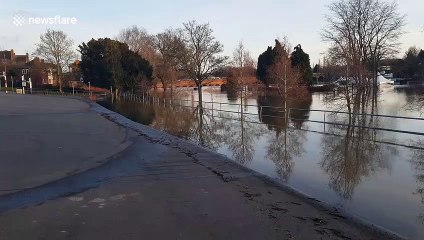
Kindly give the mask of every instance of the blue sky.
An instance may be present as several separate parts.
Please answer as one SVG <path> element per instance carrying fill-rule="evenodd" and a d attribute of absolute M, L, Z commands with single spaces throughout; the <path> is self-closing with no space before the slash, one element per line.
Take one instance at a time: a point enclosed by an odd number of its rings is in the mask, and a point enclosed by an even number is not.
<path fill-rule="evenodd" d="M 320 32 L 325 26 L 324 16 L 327 12 L 327 6 L 332 0 L 310 0 L 306 1 L 286 0 L 212 0 L 208 1 L 192 0 L 133 1 L 127 0 L 114 1 L 86 0 L 75 0 L 71 1 L 57 0 L 28 1 L 16 0 L 0 0 L 0 49 L 15 49 L 17 53 L 32 52 L 40 36 L 47 28 L 60 29 L 66 32 L 75 42 L 75 48 L 82 42 L 101 37 L 115 37 L 121 29 L 134 25 L 140 26 L 146 29 L 149 33 L 156 34 L 169 27 L 181 27 L 182 23 L 193 19 L 199 22 L 209 22 L 214 31 L 216 38 L 224 44 L 225 50 L 224 54 L 231 55 L 233 50 L 241 39 L 255 58 L 269 46 L 273 44 L 275 38 L 287 36 L 293 45 L 302 44 L 304 50 L 310 54 L 312 63 L 316 63 L 328 46 L 321 41 Z M 398 4 L 401 13 L 407 14 L 406 34 L 402 37 L 402 52 L 406 51 L 408 47 L 413 46 L 424 48 L 424 21 L 423 14 L 424 0 L 399 0 Z M 59 15 L 63 17 L 77 17 L 77 25 L 25 25 L 17 28 L 11 21 L 17 12 L 27 16 L 52 17 Z"/>

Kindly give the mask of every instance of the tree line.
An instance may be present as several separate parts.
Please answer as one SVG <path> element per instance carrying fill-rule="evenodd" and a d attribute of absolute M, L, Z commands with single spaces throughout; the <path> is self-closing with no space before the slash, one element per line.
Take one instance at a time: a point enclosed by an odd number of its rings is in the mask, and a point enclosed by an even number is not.
<path fill-rule="evenodd" d="M 202 82 L 212 76 L 224 76 L 231 80 L 228 85 L 243 85 L 245 76 L 254 76 L 266 86 L 276 90 L 279 94 L 288 98 L 288 94 L 299 95 L 313 83 L 309 56 L 299 44 L 292 48 L 287 39 L 277 40 L 274 47 L 270 47 L 258 57 L 256 63 L 242 42 L 235 50 L 232 58 L 223 55 L 223 44 L 215 38 L 212 28 L 207 24 L 190 21 L 185 23 L 179 28 L 171 28 L 153 36 L 141 27 L 133 26 L 122 30 L 115 39 L 104 38 L 94 39 L 79 45 L 78 51 L 81 55 L 81 72 L 85 82 L 91 81 L 92 85 L 107 88 L 112 87 L 118 91 L 139 91 L 150 87 L 152 81 L 161 82 L 165 90 L 173 87 L 178 78 L 188 78 L 195 82 L 199 93 L 199 100 L 202 101 Z M 326 16 L 327 26 L 322 32 L 322 38 L 332 46 L 328 51 L 328 62 L 338 74 L 356 85 L 359 89 L 376 86 L 377 72 L 383 61 L 397 54 L 399 49 L 398 41 L 403 32 L 404 16 L 399 14 L 396 2 L 389 3 L 377 0 L 336 0 L 329 5 L 329 12 Z M 64 32 L 49 30 L 40 37 L 40 42 L 37 46 L 36 55 L 43 57 L 56 65 L 58 74 L 66 70 L 70 60 L 75 58 L 75 53 L 72 49 L 73 42 Z M 409 67 L 412 57 L 408 55 L 403 63 Z M 349 89 L 345 89 L 347 97 L 353 95 Z M 63 83 L 59 77 L 60 88 Z M 412 70 L 401 70 L 407 72 Z"/>
<path fill-rule="evenodd" d="M 390 71 L 395 78 L 405 78 L 415 80 L 424 80 L 424 50 L 414 47 L 410 47 L 402 59 L 389 59 L 382 61 L 382 65 L 389 66 L 391 67 Z"/>
<path fill-rule="evenodd" d="M 78 51 L 81 56 L 80 69 L 84 82 L 90 82 L 90 85 L 108 89 L 112 87 L 117 93 L 124 91 L 144 91 L 150 88 L 153 81 L 161 82 L 165 91 L 170 88 L 172 93 L 173 86 L 179 78 L 189 78 L 195 82 L 199 93 L 199 100 L 202 101 L 202 82 L 210 77 L 220 75 L 235 80 L 237 86 L 246 85 L 243 81 L 244 77 L 259 76 L 259 80 L 269 87 L 270 81 L 280 87 L 279 81 L 285 80 L 274 75 L 278 72 L 273 71 L 273 78 L 271 72 L 272 62 L 276 64 L 288 49 L 272 52 L 272 59 L 263 60 L 263 54 L 259 58 L 257 64 L 241 41 L 235 50 L 232 58 L 223 55 L 223 45 L 214 37 L 213 32 L 209 24 L 203 24 L 195 21 L 191 21 L 183 24 L 181 28 L 173 29 L 168 29 L 161 33 L 154 35 L 149 34 L 142 28 L 134 26 L 122 30 L 115 39 L 105 38 L 93 39 L 78 46 Z M 62 31 L 49 30 L 41 36 L 35 55 L 43 57 L 57 66 L 59 85 L 61 90 L 63 80 L 60 76 L 76 57 L 71 38 Z M 310 83 L 311 69 L 308 56 L 299 44 L 291 54 L 289 61 L 288 70 L 296 69 L 300 75 L 293 79 L 297 85 L 306 85 Z M 259 72 L 265 70 L 267 77 L 263 77 Z"/>

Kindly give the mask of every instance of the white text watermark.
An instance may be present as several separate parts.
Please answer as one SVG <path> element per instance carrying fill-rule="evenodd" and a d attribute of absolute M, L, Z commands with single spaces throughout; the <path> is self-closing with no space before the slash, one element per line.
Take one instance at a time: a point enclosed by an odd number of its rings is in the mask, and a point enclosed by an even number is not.
<path fill-rule="evenodd" d="M 73 25 L 77 24 L 77 18 L 73 17 L 63 17 L 59 15 L 54 16 L 50 17 L 28 17 L 22 14 L 15 14 L 13 17 L 12 21 L 14 25 L 20 27 L 20 26 L 29 25 Z"/>

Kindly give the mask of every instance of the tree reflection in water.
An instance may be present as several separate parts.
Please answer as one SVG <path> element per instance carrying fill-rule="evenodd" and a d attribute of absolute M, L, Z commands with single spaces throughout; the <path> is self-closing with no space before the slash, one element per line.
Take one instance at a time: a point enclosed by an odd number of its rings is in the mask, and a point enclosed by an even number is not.
<path fill-rule="evenodd" d="M 212 114 L 210 110 L 204 108 L 203 111 L 197 111 L 197 114 L 195 114 L 195 124 L 196 134 L 192 137 L 201 145 L 215 151 L 221 146 L 224 141 L 223 132 L 225 124 L 222 120 Z"/>
<path fill-rule="evenodd" d="M 290 110 L 290 116 L 286 116 L 285 112 L 283 108 L 271 108 L 268 106 L 277 107 L 284 106 L 284 99 L 276 96 L 258 96 L 258 104 L 260 117 L 260 121 L 264 123 L 268 126 L 268 129 L 274 131 L 276 134 L 269 138 L 266 157 L 274 162 L 277 173 L 283 181 L 287 182 L 288 181 L 294 167 L 294 158 L 300 158 L 305 151 L 304 147 L 304 143 L 306 139 L 305 135 L 305 131 L 301 130 L 304 122 L 309 119 L 309 110 L 312 103 L 312 98 L 300 99 L 286 103 L 289 108 L 302 109 L 301 111 Z M 288 118 L 292 120 L 287 120 Z"/>
<path fill-rule="evenodd" d="M 211 115 L 210 115 L 208 110 L 203 108 L 203 111 L 199 111 L 199 106 L 194 106 L 190 107 L 186 106 L 178 106 L 178 103 L 172 104 L 163 106 L 159 105 L 154 105 L 155 112 L 156 116 L 151 125 L 152 127 L 166 132 L 173 135 L 196 142 L 197 143 L 212 150 L 217 150 L 223 142 L 222 135 L 223 123 Z"/>
<path fill-rule="evenodd" d="M 421 116 L 424 114 L 424 89 L 422 88 L 395 88 L 395 92 L 399 94 L 403 94 L 405 96 L 407 104 L 403 108 L 412 112 L 420 112 Z"/>
<path fill-rule="evenodd" d="M 168 133 L 175 136 L 186 139 L 191 139 L 194 131 L 193 126 L 195 126 L 195 111 L 188 108 L 181 107 L 175 106 L 176 107 L 167 106 L 163 106 L 153 105 L 155 112 L 156 117 L 150 126 L 154 128 Z"/>
<path fill-rule="evenodd" d="M 98 102 L 98 103 L 106 108 L 119 113 L 136 122 L 138 122 L 144 125 L 150 125 L 155 118 L 155 110 L 153 106 L 149 104 L 143 105 L 143 107 L 140 107 L 140 103 L 121 98 L 114 98 L 110 99 L 106 99 Z"/>
<path fill-rule="evenodd" d="M 389 167 L 384 154 L 397 154 L 394 148 L 377 143 L 380 138 L 381 132 L 374 129 L 380 126 L 380 120 L 378 116 L 361 115 L 366 113 L 375 114 L 377 110 L 376 100 L 368 97 L 361 94 L 357 94 L 351 108 L 351 114 L 330 114 L 329 121 L 335 123 L 343 124 L 345 125 L 327 124 L 328 132 L 323 136 L 322 143 L 322 159 L 321 166 L 325 172 L 329 174 L 330 178 L 329 187 L 344 198 L 349 199 L 352 197 L 355 187 L 360 183 L 362 178 L 370 175 L 380 169 L 384 169 Z"/>
<path fill-rule="evenodd" d="M 413 194 L 419 195 L 421 198 L 421 202 L 424 207 L 424 149 L 419 149 L 417 148 L 412 151 L 411 159 L 410 161 L 415 172 L 415 176 L 417 183 L 418 186 L 416 192 Z M 421 138 L 413 142 L 414 146 L 424 146 L 424 139 Z M 421 221 L 424 225 L 424 212 L 419 215 L 420 222 Z"/>
<path fill-rule="evenodd" d="M 235 117 L 225 113 L 220 113 L 221 120 L 223 123 L 224 129 L 223 133 L 224 137 L 223 139 L 228 148 L 231 152 L 234 160 L 244 165 L 248 165 L 253 159 L 255 151 L 254 144 L 259 137 L 263 134 L 263 129 L 261 125 L 256 123 L 251 122 L 244 113 L 244 109 L 247 102 L 246 97 L 241 98 L 238 100 L 236 94 L 234 102 L 239 102 L 243 105 L 241 108 L 241 113 L 237 116 L 237 120 L 231 120 Z M 234 97 L 233 92 L 227 91 L 228 99 Z"/>

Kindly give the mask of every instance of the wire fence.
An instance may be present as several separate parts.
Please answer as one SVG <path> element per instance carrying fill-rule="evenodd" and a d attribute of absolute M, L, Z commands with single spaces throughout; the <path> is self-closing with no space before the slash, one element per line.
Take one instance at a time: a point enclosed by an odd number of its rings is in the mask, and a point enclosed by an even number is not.
<path fill-rule="evenodd" d="M 240 120 L 243 116 L 243 121 L 247 116 L 247 120 L 251 120 L 248 116 L 253 116 L 261 121 L 255 123 L 263 123 L 262 119 L 265 117 L 274 118 L 294 120 L 315 123 L 323 124 L 323 131 L 326 132 L 326 126 L 332 125 L 337 126 L 368 129 L 373 130 L 421 136 L 424 136 L 424 132 L 382 127 L 367 125 L 352 124 L 341 122 L 337 122 L 330 120 L 332 116 L 343 115 L 347 118 L 354 119 L 358 117 L 366 117 L 369 123 L 374 123 L 378 120 L 383 121 L 386 119 L 393 119 L 413 121 L 423 126 L 424 126 L 424 118 L 388 115 L 381 114 L 353 113 L 341 111 L 337 111 L 313 109 L 289 108 L 274 106 L 269 106 L 229 103 L 202 101 L 202 109 L 208 112 L 212 117 L 222 113 L 233 114 L 238 116 L 232 120 Z M 130 100 L 165 106 L 176 106 L 195 109 L 199 107 L 199 101 L 193 100 L 164 98 L 147 95 L 139 95 L 128 93 L 123 93 L 122 97 Z M 318 113 L 322 116 L 319 116 L 314 119 L 310 119 L 310 113 Z M 293 117 L 300 114 L 303 118 Z"/>
<path fill-rule="evenodd" d="M 404 134 L 419 136 L 424 136 L 424 132 L 401 129 L 373 126 L 373 124 L 365 125 L 361 125 L 342 122 L 338 122 L 331 120 L 341 115 L 350 118 L 364 117 L 368 118 L 368 123 L 374 123 L 378 120 L 393 119 L 411 121 L 424 127 L 424 118 L 378 114 L 358 113 L 352 113 L 341 111 L 337 111 L 314 109 L 288 108 L 277 106 L 270 106 L 246 104 L 234 103 L 228 103 L 208 101 L 202 101 L 201 107 L 206 114 L 212 117 L 223 117 L 219 114 L 226 114 L 233 120 L 239 121 L 241 120 L 260 124 L 264 123 L 264 118 L 269 118 L 295 121 L 299 121 L 322 124 L 322 133 L 327 133 L 328 126 L 332 126 L 349 127 Z M 179 99 L 159 97 L 148 94 L 136 94 L 125 92 L 120 94 L 120 98 L 150 104 L 167 107 L 178 107 L 189 108 L 193 110 L 198 110 L 200 105 L 199 101 L 190 99 Z M 62 91 L 47 89 L 31 89 L 25 93 L 28 94 L 66 96 L 73 96 L 87 98 L 94 100 L 102 98 L 115 97 L 109 92 L 94 92 L 87 90 L 72 90 Z M 315 113 L 314 119 L 310 118 L 311 113 Z"/>

